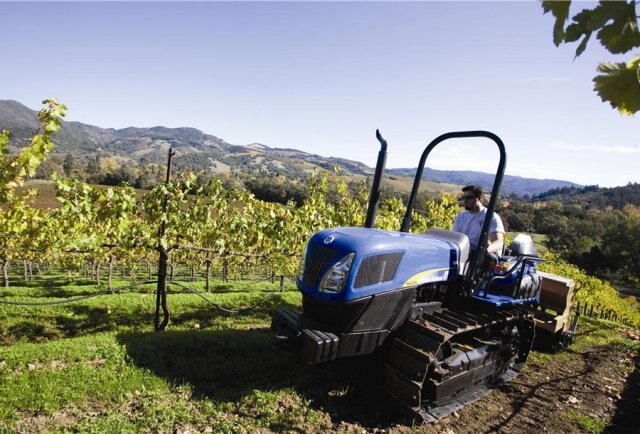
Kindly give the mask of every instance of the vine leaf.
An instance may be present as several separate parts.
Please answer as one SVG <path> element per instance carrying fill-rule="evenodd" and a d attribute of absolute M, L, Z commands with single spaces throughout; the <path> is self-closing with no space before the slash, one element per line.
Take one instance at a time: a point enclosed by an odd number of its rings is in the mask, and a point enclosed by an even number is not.
<path fill-rule="evenodd" d="M 601 74 L 594 78 L 594 89 L 604 102 L 609 102 L 613 108 L 618 109 L 622 114 L 631 115 L 640 110 L 640 53 L 638 58 L 626 64 L 622 63 L 604 62 L 599 65 L 598 70 Z"/>
<path fill-rule="evenodd" d="M 564 27 L 569 15 L 569 12 L 571 1 L 545 1 L 542 2 L 544 13 L 551 12 L 556 19 L 554 24 L 553 33 L 553 40 L 555 45 L 558 46 L 563 42 L 565 35 Z"/>
<path fill-rule="evenodd" d="M 640 34 L 636 9 L 636 1 L 601 1 L 594 9 L 584 9 L 571 18 L 571 24 L 564 28 L 569 16 L 571 1 L 542 1 L 542 7 L 545 13 L 551 12 L 555 18 L 554 27 L 554 43 L 557 47 L 562 43 L 579 42 L 575 55 L 576 59 L 584 52 L 593 33 L 597 33 L 597 38 L 603 47 L 613 54 L 623 54 L 640 45 Z M 635 59 L 628 63 L 602 62 L 598 68 L 599 74 L 593 80 L 595 84 L 594 90 L 604 102 L 608 102 L 623 115 L 632 115 L 640 110 L 640 75 L 639 60 Z"/>
<path fill-rule="evenodd" d="M 599 6 L 593 10 L 593 18 L 595 23 L 601 28 L 598 34 L 598 38 L 604 47 L 614 54 L 619 54 L 624 53 L 636 47 L 640 46 L 640 34 L 638 27 L 634 1 L 629 3 L 617 1 L 611 2 L 601 2 Z"/>

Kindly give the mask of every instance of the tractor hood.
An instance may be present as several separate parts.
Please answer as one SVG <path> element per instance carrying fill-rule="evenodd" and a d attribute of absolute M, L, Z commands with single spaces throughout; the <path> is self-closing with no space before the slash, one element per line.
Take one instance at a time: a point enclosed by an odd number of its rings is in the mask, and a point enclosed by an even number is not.
<path fill-rule="evenodd" d="M 298 286 L 303 293 L 315 299 L 327 301 L 349 301 L 404 287 L 420 285 L 426 283 L 444 281 L 459 274 L 461 252 L 457 243 L 428 234 L 418 235 L 408 233 L 365 228 L 346 227 L 329 229 L 314 234 L 308 243 L 305 253 L 304 273 L 297 280 Z M 342 289 L 326 288 L 331 285 L 322 285 L 323 278 L 337 275 L 342 284 Z"/>

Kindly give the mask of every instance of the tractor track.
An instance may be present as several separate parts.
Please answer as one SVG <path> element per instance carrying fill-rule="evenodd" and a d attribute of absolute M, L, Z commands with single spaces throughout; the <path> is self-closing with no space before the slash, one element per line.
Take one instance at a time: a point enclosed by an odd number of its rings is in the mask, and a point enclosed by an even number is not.
<path fill-rule="evenodd" d="M 515 307 L 489 313 L 471 312 L 459 310 L 443 309 L 429 313 L 422 313 L 418 318 L 408 321 L 393 339 L 385 364 L 384 381 L 383 387 L 407 414 L 415 420 L 422 422 L 434 422 L 476 401 L 496 387 L 516 377 L 524 364 L 531 348 L 533 324 L 532 313 L 528 309 Z M 501 352 L 500 331 L 518 328 L 523 337 L 518 342 L 518 349 L 509 357 L 494 355 Z M 445 358 L 452 355 L 454 347 L 463 347 L 462 355 L 470 354 L 469 359 L 458 368 L 446 364 Z M 477 348 L 490 348 L 486 356 L 478 357 Z M 473 342 L 477 347 L 471 346 L 468 342 Z"/>

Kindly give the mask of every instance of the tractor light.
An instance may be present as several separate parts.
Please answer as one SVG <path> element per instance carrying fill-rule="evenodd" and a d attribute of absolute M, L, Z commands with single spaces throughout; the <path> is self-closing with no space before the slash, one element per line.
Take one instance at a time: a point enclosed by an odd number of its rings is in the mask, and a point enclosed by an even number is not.
<path fill-rule="evenodd" d="M 355 253 L 350 253 L 341 259 L 325 273 L 320 283 L 319 290 L 326 293 L 339 293 L 343 289 L 349 274 Z"/>

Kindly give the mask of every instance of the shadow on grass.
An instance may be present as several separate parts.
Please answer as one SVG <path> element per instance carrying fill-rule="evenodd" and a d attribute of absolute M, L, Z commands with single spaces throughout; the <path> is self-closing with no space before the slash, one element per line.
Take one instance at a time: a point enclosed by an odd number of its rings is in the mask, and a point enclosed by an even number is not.
<path fill-rule="evenodd" d="M 638 433 L 638 409 L 640 409 L 640 353 L 638 353 L 634 360 L 634 370 L 627 379 L 625 387 L 621 395 L 621 399 L 618 400 L 615 414 L 609 425 L 605 431 L 606 434 L 623 433 Z"/>
<path fill-rule="evenodd" d="M 284 389 L 294 389 L 313 408 L 328 413 L 334 421 L 345 421 L 359 424 L 365 427 L 389 426 L 397 421 L 397 415 L 389 411 L 385 395 L 380 391 L 381 363 L 371 356 L 311 366 L 305 365 L 294 354 L 274 351 L 271 346 L 272 338 L 270 330 L 266 328 L 244 330 L 202 331 L 169 331 L 162 333 L 143 333 L 135 332 L 118 334 L 118 341 L 125 346 L 128 354 L 133 363 L 177 384 L 189 383 L 195 395 L 221 402 L 238 403 L 255 391 L 276 391 Z M 279 430 L 294 430 L 297 428 L 278 426 Z M 235 410 L 242 415 L 245 409 L 240 405 Z"/>
<path fill-rule="evenodd" d="M 56 339 L 60 337 L 60 333 L 57 329 L 49 327 L 48 325 L 38 321 L 32 320 L 27 320 L 16 323 L 6 328 L 0 326 L 0 344 L 10 344 L 18 342 L 36 342 L 46 340 Z"/>
<path fill-rule="evenodd" d="M 22 278 L 16 278 L 10 279 L 10 284 L 12 287 L 31 288 L 35 288 L 39 289 L 44 288 L 58 288 L 68 286 L 73 286 L 77 287 L 82 286 L 96 286 L 96 280 L 82 278 L 72 279 L 65 277 L 60 277 L 42 278 L 34 277 L 33 279 L 25 280 Z"/>
<path fill-rule="evenodd" d="M 17 314 L 20 319 L 8 324 L 0 324 L 0 343 L 32 342 L 81 336 L 108 331 L 136 329 L 153 330 L 155 297 L 151 296 L 144 305 L 130 306 L 87 305 L 81 302 L 52 307 L 49 314 L 30 315 L 27 306 L 23 312 Z M 219 327 L 221 318 L 231 315 L 195 297 L 192 301 L 179 305 L 169 305 L 171 312 L 171 323 L 173 327 L 191 328 L 197 323 L 200 328 Z M 256 322 L 269 323 L 272 312 L 279 306 L 295 307 L 286 302 L 280 294 L 276 295 L 243 316 L 236 316 L 235 318 L 251 317 L 248 322 Z M 116 295 L 103 295 L 103 297 L 119 297 Z M 73 296 L 79 296 L 76 291 Z"/>
<path fill-rule="evenodd" d="M 82 305 L 70 305 L 64 310 L 65 314 L 61 313 L 48 318 L 34 316 L 8 326 L 0 326 L 0 342 L 4 343 L 27 342 L 39 342 L 45 340 L 50 340 L 68 338 L 115 330 L 122 328 L 138 328 L 146 326 L 153 327 L 153 314 L 142 309 L 123 311 L 112 311 L 107 307 L 97 307 Z"/>
<path fill-rule="evenodd" d="M 63 299 L 84 296 L 107 290 L 107 284 L 104 280 L 99 287 L 95 281 L 76 281 L 72 282 L 68 281 L 67 282 L 53 283 L 49 282 L 42 284 L 32 284 L 18 285 L 1 291 L 0 298 L 23 296 L 36 297 L 46 299 L 52 298 Z M 111 286 L 115 294 L 120 290 L 127 293 L 150 293 L 155 290 L 153 283 L 147 285 L 141 281 L 128 283 L 122 282 L 116 282 Z"/>
<path fill-rule="evenodd" d="M 273 312 L 280 307 L 285 307 L 296 308 L 299 306 L 286 302 L 279 293 L 266 300 L 254 309 L 241 314 L 237 315 L 221 310 L 199 298 L 194 298 L 193 303 L 198 306 L 181 312 L 176 312 L 171 318 L 171 323 L 175 326 L 189 326 L 190 324 L 197 323 L 201 329 L 206 329 L 219 323 L 221 317 L 229 317 L 240 318 L 246 316 L 269 323 Z M 225 307 L 222 302 L 220 307 L 231 309 L 241 309 L 249 306 L 233 306 Z M 249 301 L 257 303 L 259 299 Z"/>
<path fill-rule="evenodd" d="M 74 315 L 70 316 L 58 316 L 55 318 L 56 326 L 63 334 L 66 337 L 71 337 L 115 330 L 121 327 L 140 327 L 153 324 L 153 314 L 140 308 L 133 311 L 112 311 L 107 307 L 92 307 L 84 305 L 74 305 L 70 307 Z"/>

